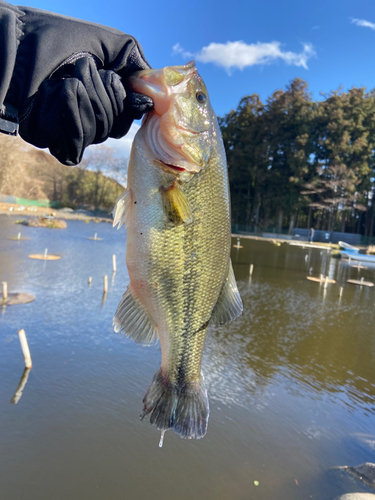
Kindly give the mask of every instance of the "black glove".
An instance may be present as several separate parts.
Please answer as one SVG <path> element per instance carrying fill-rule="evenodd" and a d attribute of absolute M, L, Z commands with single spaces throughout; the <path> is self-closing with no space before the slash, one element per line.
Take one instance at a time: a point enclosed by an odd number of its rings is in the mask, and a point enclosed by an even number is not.
<path fill-rule="evenodd" d="M 71 74 L 60 78 L 54 77 L 44 81 L 35 95 L 29 102 L 20 118 L 19 131 L 24 140 L 41 148 L 48 147 L 53 155 L 61 162 L 67 165 L 74 165 L 80 162 L 85 148 L 89 145 L 103 142 L 109 137 L 120 138 L 128 132 L 133 120 L 141 118 L 143 113 L 150 110 L 153 105 L 152 99 L 143 95 L 131 93 L 127 95 L 119 75 L 111 70 L 98 69 L 95 61 L 92 57 L 88 56 L 79 59 L 72 65 Z"/>
<path fill-rule="evenodd" d="M 140 69 L 149 68 L 138 42 L 132 37 L 114 29 L 30 8 L 9 6 L 12 14 L 16 12 L 16 28 L 22 31 L 23 35 L 18 34 L 19 44 L 9 89 L 5 98 L 6 108 L 18 110 L 20 135 L 28 142 L 42 148 L 48 147 L 53 155 L 61 162 L 68 165 L 75 165 L 81 161 L 84 150 L 88 145 L 105 141 L 109 137 L 119 138 L 127 133 L 133 120 L 141 118 L 142 114 L 153 109 L 152 99 L 140 94 L 126 93 L 123 84 L 129 74 Z M 9 5 L 0 0 L 0 30 L 3 26 L 1 11 Z"/>

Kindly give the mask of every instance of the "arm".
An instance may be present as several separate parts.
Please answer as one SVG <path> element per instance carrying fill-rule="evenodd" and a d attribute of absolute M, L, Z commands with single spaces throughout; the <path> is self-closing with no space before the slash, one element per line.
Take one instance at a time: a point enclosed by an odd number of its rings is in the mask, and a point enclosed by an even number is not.
<path fill-rule="evenodd" d="M 42 148 L 48 147 L 53 155 L 63 164 L 74 165 L 81 161 L 84 150 L 88 145 L 103 142 L 109 137 L 119 138 L 127 133 L 133 120 L 139 118 L 153 107 L 152 99 L 140 94 L 126 93 L 123 82 L 131 72 L 150 67 L 136 39 L 115 29 L 27 7 L 14 7 L 0 0 L 0 47 L 4 47 L 0 63 L 0 128 L 2 132 L 15 134 L 18 122 L 20 136 L 28 142 Z"/>

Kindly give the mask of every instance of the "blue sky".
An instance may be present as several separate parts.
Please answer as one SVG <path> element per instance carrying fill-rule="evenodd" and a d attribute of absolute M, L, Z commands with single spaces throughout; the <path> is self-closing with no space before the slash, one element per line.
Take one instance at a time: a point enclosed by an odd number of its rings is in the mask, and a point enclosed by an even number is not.
<path fill-rule="evenodd" d="M 206 83 L 214 109 L 218 115 L 223 115 L 236 107 L 244 95 L 258 93 L 263 101 L 276 90 L 285 87 L 295 76 L 307 80 L 315 99 L 320 98 L 320 92 L 328 92 L 342 86 L 346 89 L 356 86 L 375 87 L 375 0 L 314 0 L 265 0 L 261 1 L 217 0 L 189 0 L 172 2 L 152 0 L 119 1 L 115 0 L 32 0 L 23 4 L 111 26 L 134 35 L 139 40 L 150 63 L 154 68 L 185 63 L 193 57 Z"/>

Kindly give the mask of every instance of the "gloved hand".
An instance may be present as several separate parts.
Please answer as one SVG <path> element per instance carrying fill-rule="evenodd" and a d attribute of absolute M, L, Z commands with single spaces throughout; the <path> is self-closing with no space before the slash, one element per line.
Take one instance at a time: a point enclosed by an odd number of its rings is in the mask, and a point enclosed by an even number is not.
<path fill-rule="evenodd" d="M 19 27 L 23 33 L 20 39 L 13 73 L 5 102 L 18 110 L 20 136 L 26 141 L 38 147 L 48 148 L 59 161 L 67 165 L 75 165 L 81 161 L 84 150 L 88 145 L 103 142 L 109 137 L 119 138 L 127 133 L 133 120 L 141 118 L 142 114 L 152 109 L 153 103 L 149 97 L 133 93 L 127 93 L 124 87 L 128 75 L 135 71 L 150 67 L 144 57 L 141 47 L 133 37 L 114 29 L 30 8 L 20 7 L 22 14 L 18 16 Z"/>

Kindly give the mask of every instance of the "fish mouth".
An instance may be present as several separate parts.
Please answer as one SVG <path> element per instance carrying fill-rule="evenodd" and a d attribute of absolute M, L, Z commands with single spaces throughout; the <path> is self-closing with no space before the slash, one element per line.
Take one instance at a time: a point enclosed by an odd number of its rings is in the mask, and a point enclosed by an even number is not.
<path fill-rule="evenodd" d="M 159 93 L 163 94 L 166 93 L 166 88 L 164 84 L 163 69 L 146 69 L 144 70 L 136 71 L 127 79 L 127 83 L 129 87 L 133 90 L 137 92 L 141 92 L 152 97 L 152 94 Z"/>
<path fill-rule="evenodd" d="M 175 89 L 181 84 L 186 84 L 191 77 L 196 71 L 195 61 L 191 61 L 183 66 L 173 66 L 160 69 L 147 69 L 138 71 L 129 76 L 126 82 L 126 87 L 134 91 L 145 95 L 151 98 L 154 102 L 154 110 L 160 116 L 167 112 L 171 103 L 171 92 L 173 95 Z"/>
<path fill-rule="evenodd" d="M 154 109 L 157 114 L 161 116 L 168 111 L 170 104 L 170 100 L 168 96 L 167 89 L 164 84 L 163 73 L 163 69 L 148 69 L 135 72 L 127 79 L 126 86 L 134 91 L 145 95 L 153 99 L 154 103 Z"/>

